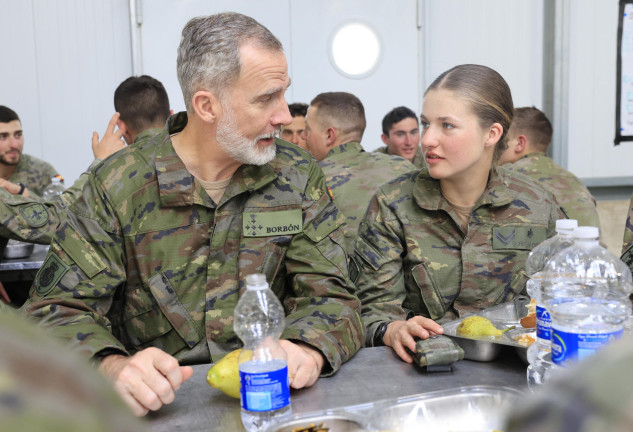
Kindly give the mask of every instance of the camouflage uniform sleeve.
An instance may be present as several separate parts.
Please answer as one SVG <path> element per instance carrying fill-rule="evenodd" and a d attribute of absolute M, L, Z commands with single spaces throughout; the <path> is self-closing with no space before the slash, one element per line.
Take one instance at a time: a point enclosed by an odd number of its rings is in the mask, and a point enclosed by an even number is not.
<path fill-rule="evenodd" d="M 362 304 L 361 314 L 366 330 L 365 346 L 371 346 L 374 334 L 381 322 L 407 319 L 408 311 L 402 307 L 406 294 L 402 258 L 404 250 L 404 233 L 400 222 L 394 213 L 389 207 L 380 189 L 372 199 L 358 232 L 354 246 L 354 255 L 352 260 L 353 276 L 356 280 L 357 292 Z"/>
<path fill-rule="evenodd" d="M 87 182 L 90 174 L 93 168 L 97 166 L 103 159 L 95 159 L 91 164 L 70 187 L 65 190 L 61 195 L 63 202 L 68 206 L 78 199 L 82 192 L 83 188 Z"/>
<path fill-rule="evenodd" d="M 35 199 L 30 198 L 26 198 L 20 195 L 12 195 L 4 189 L 0 187 L 0 236 L 3 237 L 23 241 L 44 244 L 50 244 L 54 234 L 60 223 L 60 216 L 65 215 L 66 211 L 65 207 L 59 202 L 41 202 Z"/>
<path fill-rule="evenodd" d="M 125 261 L 122 247 L 121 230 L 110 215 L 115 214 L 95 178 L 92 174 L 81 196 L 74 204 L 54 237 L 48 254 L 40 270 L 37 274 L 28 299 L 23 308 L 26 312 L 50 327 L 53 334 L 65 340 L 89 357 L 106 348 L 117 349 L 126 354 L 124 346 L 111 334 L 111 324 L 106 317 L 117 289 L 125 282 Z"/>
<path fill-rule="evenodd" d="M 353 292 L 353 286 L 348 275 L 346 255 L 344 249 L 344 237 L 341 226 L 345 219 L 335 206 L 326 190 L 324 174 L 315 162 L 311 162 L 311 171 L 305 193 L 303 232 L 294 236 L 286 253 L 285 263 L 288 292 L 283 302 L 287 312 L 286 327 L 281 338 L 305 342 L 319 350 L 327 361 L 322 371 L 322 375 L 328 375 L 337 371 L 342 363 L 350 359 L 361 347 L 364 336 L 362 323 L 359 316 L 360 302 Z"/>

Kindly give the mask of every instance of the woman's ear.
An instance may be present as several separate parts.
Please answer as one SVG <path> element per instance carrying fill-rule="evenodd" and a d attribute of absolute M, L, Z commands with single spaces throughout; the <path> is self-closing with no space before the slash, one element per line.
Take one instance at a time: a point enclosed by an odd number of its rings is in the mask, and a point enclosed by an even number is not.
<path fill-rule="evenodd" d="M 195 113 L 200 119 L 208 123 L 213 123 L 217 120 L 218 116 L 221 112 L 221 104 L 219 98 L 214 94 L 208 91 L 201 90 L 195 93 L 192 98 L 192 106 Z"/>
<path fill-rule="evenodd" d="M 492 146 L 494 147 L 501 138 L 503 134 L 503 128 L 500 123 L 494 123 L 490 127 L 488 132 L 488 136 L 485 143 L 486 146 Z"/>

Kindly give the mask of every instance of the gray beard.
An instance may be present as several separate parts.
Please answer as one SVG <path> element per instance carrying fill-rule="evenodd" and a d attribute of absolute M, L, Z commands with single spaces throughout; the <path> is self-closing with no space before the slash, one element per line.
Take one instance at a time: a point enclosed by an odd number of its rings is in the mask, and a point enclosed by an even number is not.
<path fill-rule="evenodd" d="M 216 137 L 219 147 L 236 161 L 243 164 L 254 165 L 263 165 L 268 163 L 274 159 L 276 155 L 276 143 L 259 149 L 257 143 L 260 139 L 273 138 L 278 132 L 278 130 L 270 134 L 260 135 L 253 140 L 243 137 L 238 130 L 233 113 L 228 104 L 223 104 L 225 115 L 218 125 Z"/>

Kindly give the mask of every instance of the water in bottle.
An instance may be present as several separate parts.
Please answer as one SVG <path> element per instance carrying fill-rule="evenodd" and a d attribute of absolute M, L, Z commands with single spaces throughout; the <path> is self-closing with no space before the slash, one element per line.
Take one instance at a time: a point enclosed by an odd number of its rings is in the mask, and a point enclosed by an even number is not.
<path fill-rule="evenodd" d="M 599 233 L 596 227 L 580 227 L 574 231 L 574 244 L 553 257 L 548 263 L 544 272 L 544 295 L 546 304 L 552 318 L 551 331 L 551 362 L 560 367 L 565 367 L 592 354 L 622 335 L 624 324 L 631 314 L 631 305 L 628 298 L 632 289 L 632 280 L 629 268 L 617 257 L 599 245 Z"/>
<path fill-rule="evenodd" d="M 532 388 L 543 383 L 546 379 L 551 365 L 550 352 L 550 333 L 551 319 L 542 299 L 542 273 L 548 261 L 559 252 L 573 244 L 573 234 L 578 225 L 576 220 L 570 219 L 556 220 L 556 235 L 537 245 L 530 253 L 526 261 L 526 272 L 530 278 L 527 283 L 527 293 L 536 301 L 537 341 L 528 348 L 527 356 L 529 364 L 527 371 L 527 379 L 529 387 Z"/>
<path fill-rule="evenodd" d="M 272 423 L 280 421 L 291 414 L 289 383 L 286 352 L 279 343 L 279 338 L 285 327 L 285 313 L 279 300 L 270 289 L 263 274 L 253 274 L 246 277 L 246 290 L 238 302 L 234 312 L 234 331 L 245 344 L 238 361 L 241 387 L 241 415 L 244 426 L 248 431 L 262 431 Z"/>
<path fill-rule="evenodd" d="M 51 178 L 51 184 L 44 190 L 42 194 L 42 198 L 46 201 L 50 201 L 59 196 L 64 192 L 65 188 L 63 184 L 63 178 L 59 175 Z"/>

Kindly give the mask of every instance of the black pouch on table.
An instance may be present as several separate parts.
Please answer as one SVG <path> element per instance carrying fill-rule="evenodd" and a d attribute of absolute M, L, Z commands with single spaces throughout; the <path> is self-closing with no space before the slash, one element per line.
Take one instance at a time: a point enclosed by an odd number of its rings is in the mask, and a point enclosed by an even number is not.
<path fill-rule="evenodd" d="M 416 344 L 416 352 L 414 355 L 414 362 L 418 365 L 425 368 L 427 372 L 448 371 L 452 371 L 452 364 L 464 358 L 464 352 L 462 348 L 450 338 L 446 336 L 441 335 L 423 340 L 418 340 Z"/>

